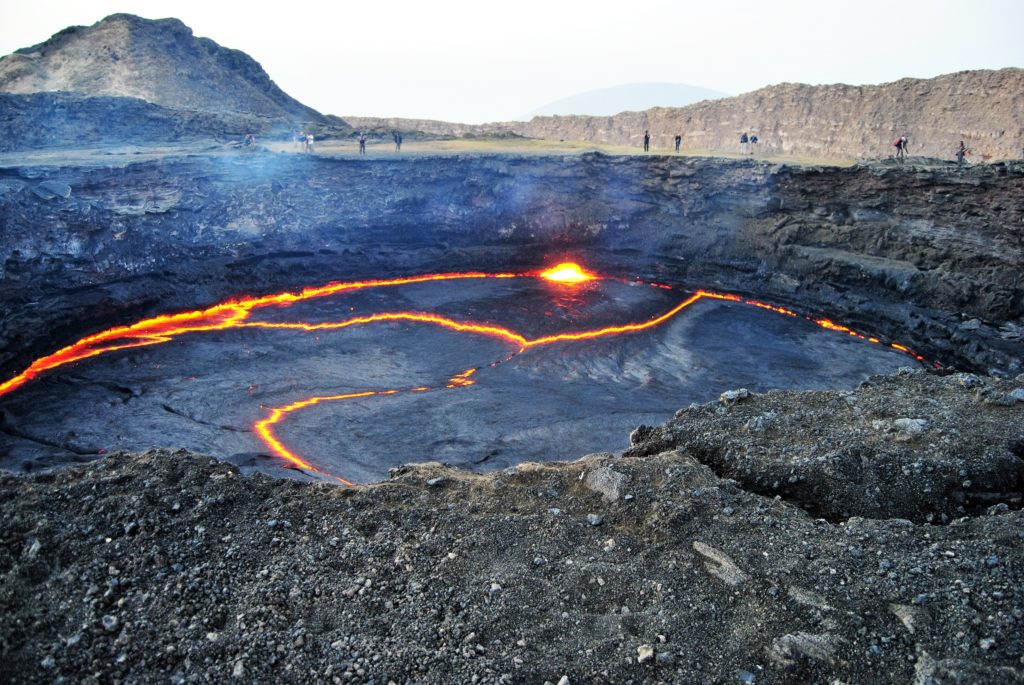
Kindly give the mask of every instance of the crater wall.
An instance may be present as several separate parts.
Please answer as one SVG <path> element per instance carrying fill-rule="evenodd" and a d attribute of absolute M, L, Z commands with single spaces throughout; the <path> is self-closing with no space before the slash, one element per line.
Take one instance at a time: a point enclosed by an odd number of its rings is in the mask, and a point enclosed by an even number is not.
<path fill-rule="evenodd" d="M 469 156 L 380 160 L 308 159 L 285 155 L 187 156 L 109 167 L 14 166 L 0 170 L 0 342 L 0 367 L 10 372 L 36 354 L 75 340 L 90 329 L 164 310 L 202 306 L 239 292 L 266 292 L 334 279 L 458 269 L 533 268 L 551 259 L 574 256 L 610 273 L 754 294 L 908 341 L 929 358 L 965 367 L 1017 371 L 1022 356 L 1024 164 L 997 164 L 969 168 L 866 165 L 843 169 L 671 157 L 623 158 L 592 154 L 568 157 Z"/>

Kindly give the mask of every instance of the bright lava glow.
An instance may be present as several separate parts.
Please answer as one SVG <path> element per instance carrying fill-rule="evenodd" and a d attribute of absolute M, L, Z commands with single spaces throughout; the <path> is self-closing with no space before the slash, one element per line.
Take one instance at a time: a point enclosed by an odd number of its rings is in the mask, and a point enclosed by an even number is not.
<path fill-rule="evenodd" d="M 575 284 L 600 278 L 576 264 L 567 262 L 543 271 L 524 274 L 469 272 L 465 273 L 446 273 L 330 284 L 293 293 L 288 292 L 233 300 L 202 310 L 159 316 L 97 333 L 33 362 L 26 370 L 0 385 L 0 397 L 52 369 L 113 351 L 163 343 L 183 334 L 237 328 L 289 329 L 310 332 L 383 322 L 404 321 L 434 325 L 457 332 L 485 336 L 505 341 L 514 347 L 508 356 L 489 365 L 494 366 L 532 347 L 634 333 L 658 326 L 702 298 L 717 299 L 741 303 L 788 316 L 799 316 L 791 310 L 730 294 L 698 291 L 662 314 L 643 321 L 595 329 L 561 332 L 530 339 L 515 331 L 495 324 L 459 321 L 429 312 L 382 312 L 334 322 L 269 322 L 248 320 L 253 310 L 265 307 L 285 308 L 297 302 L 344 292 L 433 281 L 496 278 L 539 278 L 561 284 Z M 287 447 L 274 433 L 274 428 L 291 413 L 321 403 L 391 395 L 407 392 L 423 393 L 436 389 L 421 385 L 404 389 L 369 390 L 303 398 L 282 406 L 268 408 L 269 414 L 254 423 L 254 431 L 270 452 L 295 467 L 331 477 L 343 484 L 352 485 L 350 481 L 322 470 Z M 803 317 L 823 328 L 847 334 L 870 343 L 882 343 L 878 338 L 869 337 L 827 319 Z M 473 367 L 450 377 L 443 389 L 457 389 L 474 385 L 479 367 Z M 923 362 L 924 358 L 902 345 L 891 341 L 888 346 Z M 673 286 L 649 282 L 654 287 L 673 291 Z"/>
<path fill-rule="evenodd" d="M 586 271 L 576 263 L 568 262 L 564 262 L 541 272 L 540 277 L 549 281 L 566 284 L 574 284 L 594 280 L 598 277 L 594 274 Z"/>

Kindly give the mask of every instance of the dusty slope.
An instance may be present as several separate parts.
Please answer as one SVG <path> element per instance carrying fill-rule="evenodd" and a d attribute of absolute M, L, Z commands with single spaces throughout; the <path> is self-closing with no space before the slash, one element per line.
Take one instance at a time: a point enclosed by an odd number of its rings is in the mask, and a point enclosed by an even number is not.
<path fill-rule="evenodd" d="M 0 91 L 19 94 L 52 91 L 69 91 L 85 95 L 133 97 L 174 109 L 222 113 L 229 112 L 271 117 L 319 118 L 319 114 L 290 97 L 275 84 L 257 62 L 243 52 L 222 47 L 210 39 L 194 37 L 191 30 L 178 19 L 147 20 L 130 14 L 115 14 L 87 27 L 68 27 L 41 44 L 19 50 L 0 59 Z"/>
<path fill-rule="evenodd" d="M 231 466 L 184 453 L 121 455 L 55 474 L 0 477 L 0 678 L 25 682 L 223 682 L 232 676 L 239 682 L 554 683 L 680 683 L 1024 683 L 1024 515 L 997 502 L 944 526 L 911 523 L 903 518 L 815 520 L 784 500 L 757 495 L 715 474 L 686 446 L 662 452 L 639 430 L 633 458 L 598 455 L 566 465 L 526 466 L 486 477 L 429 466 L 403 469 L 382 485 L 349 489 L 239 476 Z M 819 445 L 858 444 L 879 410 L 834 412 L 834 405 L 858 404 L 912 417 L 942 415 L 925 435 L 903 443 L 898 435 L 866 443 L 848 466 L 869 470 L 892 447 L 913 452 L 925 467 L 867 483 L 892 516 L 917 510 L 928 497 L 929 469 L 957 467 L 957 455 L 931 450 L 928 437 L 985 424 L 992 464 L 1020 447 L 1024 402 L 992 403 L 984 398 L 1024 394 L 1024 377 L 1010 382 L 920 374 L 877 380 L 852 394 L 770 395 L 706 405 L 697 424 L 686 411 L 668 426 L 674 431 L 699 426 L 707 442 L 743 443 L 752 451 L 788 445 L 786 431 L 734 430 L 734 416 L 748 402 L 813 430 Z M 986 459 L 961 463 L 966 481 Z"/>

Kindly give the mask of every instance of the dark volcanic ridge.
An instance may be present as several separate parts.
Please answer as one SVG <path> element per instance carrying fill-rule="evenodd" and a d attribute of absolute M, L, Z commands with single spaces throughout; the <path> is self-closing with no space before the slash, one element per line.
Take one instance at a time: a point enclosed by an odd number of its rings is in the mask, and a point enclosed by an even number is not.
<path fill-rule="evenodd" d="M 232 465 L 182 452 L 118 453 L 93 464 L 52 473 L 0 477 L 1 677 L 22 682 L 129 680 L 427 683 L 469 682 L 718 683 L 738 682 L 1011 683 L 1024 681 L 1023 524 L 1020 502 L 1024 377 L 1011 381 L 917 373 L 874 378 L 853 393 L 723 395 L 722 401 L 685 410 L 663 428 L 637 430 L 628 457 L 598 454 L 567 464 L 526 464 L 491 475 L 474 475 L 432 464 L 403 467 L 381 484 L 353 489 L 240 475 Z M 823 502 L 842 501 L 843 516 L 829 523 L 801 510 L 800 484 L 771 496 L 746 489 L 742 465 L 769 459 Z M 990 468 L 1003 471 L 1001 502 L 989 498 Z M 735 461 L 721 462 L 706 446 L 725 445 Z M 927 511 L 935 524 L 911 522 Z"/>

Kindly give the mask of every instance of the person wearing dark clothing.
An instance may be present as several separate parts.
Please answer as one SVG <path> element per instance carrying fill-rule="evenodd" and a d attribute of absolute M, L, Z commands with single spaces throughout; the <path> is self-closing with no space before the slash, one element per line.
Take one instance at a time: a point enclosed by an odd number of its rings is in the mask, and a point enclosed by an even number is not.
<path fill-rule="evenodd" d="M 962 166 L 965 158 L 969 151 L 965 147 L 964 142 L 961 140 L 958 147 L 956 151 L 956 158 L 958 166 Z"/>
<path fill-rule="evenodd" d="M 359 141 L 358 139 L 359 145 L 359 154 L 364 155 L 366 152 L 366 139 L 364 134 L 360 134 Z"/>
<path fill-rule="evenodd" d="M 675 152 L 678 153 L 680 152 L 681 140 L 681 135 L 677 134 L 674 139 L 674 144 Z"/>
<path fill-rule="evenodd" d="M 758 138 L 756 134 L 752 134 L 749 139 L 750 145 L 750 154 L 756 154 L 756 146 L 758 142 Z"/>
<path fill-rule="evenodd" d="M 741 154 L 746 154 L 748 151 L 748 147 L 749 139 L 747 133 L 743 132 L 740 137 L 740 142 Z"/>
<path fill-rule="evenodd" d="M 643 139 L 643 148 L 645 152 L 649 151 L 650 138 L 649 131 L 645 130 L 645 133 Z"/>

